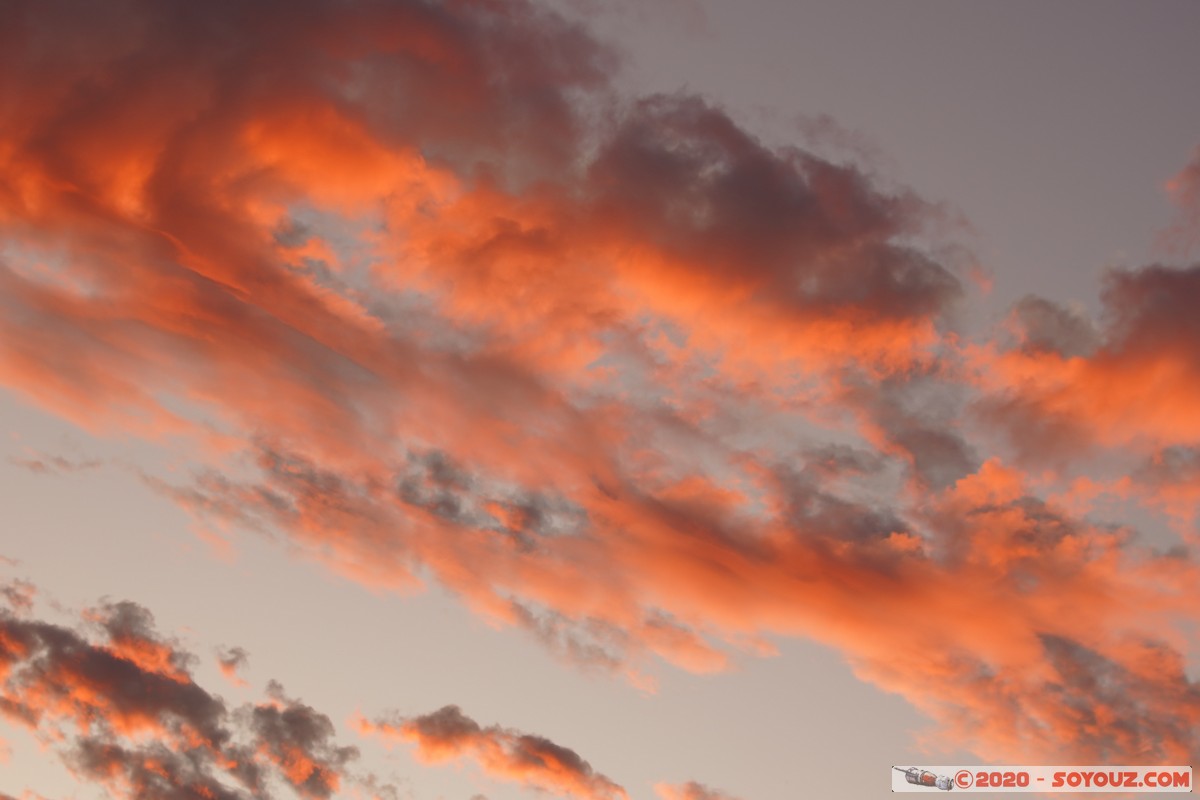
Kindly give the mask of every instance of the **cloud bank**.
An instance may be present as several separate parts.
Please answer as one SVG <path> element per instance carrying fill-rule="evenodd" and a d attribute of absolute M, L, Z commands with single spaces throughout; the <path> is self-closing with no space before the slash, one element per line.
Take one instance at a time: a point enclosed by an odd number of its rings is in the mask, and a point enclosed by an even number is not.
<path fill-rule="evenodd" d="M 4 1 L 0 60 L 0 384 L 97 434 L 132 434 L 193 458 L 194 481 L 146 481 L 210 524 L 271 533 L 344 577 L 398 592 L 437 582 L 490 620 L 524 629 L 568 660 L 652 686 L 657 661 L 709 673 L 772 650 L 771 637 L 809 636 L 840 649 L 859 676 L 907 698 L 935 721 L 939 735 L 986 758 L 1185 763 L 1195 741 L 1200 702 L 1184 661 L 1198 586 L 1189 528 L 1197 503 L 1200 266 L 1157 264 L 1107 275 L 1099 318 L 1036 297 L 1018 301 L 1003 329 L 969 339 L 956 322 L 968 292 L 936 206 L 861 169 L 762 141 L 707 99 L 683 93 L 624 98 L 616 88 L 617 57 L 578 24 L 532 3 L 122 1 L 116 11 L 76 0 Z M 24 687 L 5 712 L 36 727 L 45 718 L 127 734 L 146 730 L 208 760 L 198 763 L 104 738 L 75 747 L 74 768 L 135 793 L 151 781 L 208 788 L 218 767 L 253 794 L 258 769 L 273 769 L 302 797 L 330 796 L 347 758 L 301 705 L 278 698 L 248 724 L 260 739 L 254 756 L 230 757 L 223 705 L 188 680 L 188 664 L 146 634 L 146 619 L 133 607 L 97 611 L 107 644 L 13 618 L 9 660 L 42 658 L 47 670 L 6 672 Z M 553 788 L 589 774 L 585 797 L 621 796 L 568 753 L 446 711 L 397 724 L 423 753 L 462 752 L 496 775 L 519 771 Z M 1163 548 L 1092 512 L 1103 499 L 1130 500 L 1181 524 L 1180 548 Z M 147 700 L 124 697 L 113 675 L 135 670 L 156 688 Z M 1092 469 L 1100 457 L 1130 466 L 1121 478 Z M 439 745 L 439 713 L 459 732 Z"/>

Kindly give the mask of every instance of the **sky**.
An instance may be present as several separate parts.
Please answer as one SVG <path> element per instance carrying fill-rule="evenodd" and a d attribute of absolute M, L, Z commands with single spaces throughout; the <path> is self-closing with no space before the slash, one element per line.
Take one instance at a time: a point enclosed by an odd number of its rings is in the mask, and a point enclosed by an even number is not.
<path fill-rule="evenodd" d="M 0 0 L 0 799 L 5 800 L 441 800 L 747 800 L 883 796 L 892 764 L 1191 764 L 1200 748 L 1200 316 L 1200 108 L 1193 98 L 1200 6 L 1190 2 L 797 2 L 418 0 L 116 0 Z"/>

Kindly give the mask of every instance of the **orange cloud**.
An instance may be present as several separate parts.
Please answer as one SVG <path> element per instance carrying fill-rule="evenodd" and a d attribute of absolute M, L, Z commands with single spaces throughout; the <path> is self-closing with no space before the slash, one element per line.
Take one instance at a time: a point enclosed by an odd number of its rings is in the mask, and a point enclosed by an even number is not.
<path fill-rule="evenodd" d="M 922 529 L 826 494 L 822 488 L 775 474 L 774 496 L 782 522 L 751 529 L 727 499 L 704 503 L 703 483 L 655 494 L 626 485 L 588 495 L 582 515 L 547 499 L 503 500 L 507 507 L 525 503 L 524 528 L 490 516 L 497 503 L 474 500 L 489 489 L 481 478 L 445 462 L 422 466 L 420 490 L 407 488 L 406 472 L 375 477 L 373 483 L 400 487 L 398 497 L 380 497 L 360 509 L 360 535 L 344 543 L 358 563 L 373 560 L 379 569 L 417 557 L 484 614 L 527 628 L 569 658 L 592 665 L 627 668 L 651 652 L 695 672 L 726 666 L 730 652 L 763 633 L 813 636 L 844 651 L 859 675 L 912 700 L 958 738 L 988 753 L 1058 752 L 1061 757 L 1110 757 L 1128 747 L 1165 756 L 1190 746 L 1187 722 L 1196 711 L 1185 674 L 1151 668 L 1179 658 L 1187 643 L 1175 621 L 1189 617 L 1195 571 L 1190 563 L 1133 546 L 1127 532 L 1084 521 L 1034 496 L 1024 474 L 995 460 L 929 500 Z M 293 459 L 259 491 L 277 498 L 271 507 L 240 507 L 243 514 L 295 508 L 287 498 L 322 487 L 324 505 L 305 509 L 303 521 L 266 515 L 261 524 L 312 537 L 333 529 L 329 511 L 363 496 L 361 486 Z M 1079 727 L 1078 706 L 1100 680 L 1116 684 L 1138 703 L 1104 699 L 1129 730 L 1126 738 L 1066 734 Z"/>
<path fill-rule="evenodd" d="M 197 479 L 177 485 L 146 479 L 194 512 L 240 528 L 282 533 L 297 550 L 371 587 L 411 591 L 428 575 L 494 621 L 523 628 L 575 663 L 620 670 L 644 686 L 653 656 L 694 672 L 720 671 L 771 636 L 810 636 L 841 649 L 860 676 L 911 699 L 950 735 L 988 757 L 1173 758 L 1194 748 L 1194 690 L 1180 667 L 1181 621 L 1195 618 L 1192 562 L 1136 544 L 1128 533 L 1046 499 L 1056 492 L 1014 467 L 1046 460 L 1078 468 L 1097 447 L 1152 458 L 1194 446 L 1198 435 L 1195 313 L 1200 268 L 1150 267 L 1108 277 L 1105 326 L 1036 298 L 1017 304 L 1011 342 L 961 340 L 951 313 L 964 290 L 955 264 L 922 245 L 939 213 L 911 193 L 884 188 L 863 170 L 761 142 L 720 109 L 686 93 L 621 101 L 611 86 L 612 52 L 565 18 L 528 3 L 207 3 L 200 7 L 130 0 L 119 16 L 69 1 L 23 3 L 0 39 L 0 223 L 0 383 L 95 433 L 129 432 L 195 457 Z M 249 752 L 222 752 L 223 705 L 193 684 L 176 648 L 132 621 L 97 645 L 13 618 L 2 631 L 5 712 L 28 723 L 162 738 L 219 751 L 227 763 L 275 770 L 304 797 L 335 793 L 347 756 L 324 735 L 301 742 L 275 705 L 261 705 L 259 739 Z M 567 750 L 442 710 L 454 733 L 439 739 L 436 715 L 396 724 L 428 757 L 470 757 L 492 774 L 601 798 L 624 794 Z M 213 788 L 163 755 L 119 741 L 89 745 L 78 769 L 136 792 L 156 779 Z M 1178 515 L 1193 497 L 1186 470 L 1150 472 L 1125 487 Z M 146 680 L 171 701 L 149 707 L 121 693 L 120 674 Z M 993 429 L 1007 433 L 1013 458 L 996 456 Z M 81 663 L 60 657 L 64 641 L 87 655 Z M 313 711 L 279 698 L 278 705 L 307 720 Z"/>
<path fill-rule="evenodd" d="M 968 346 L 968 355 L 978 387 L 986 393 L 979 404 L 983 418 L 1003 426 L 1024 456 L 1068 462 L 1094 447 L 1129 448 L 1143 451 L 1200 441 L 1194 398 L 1200 385 L 1200 353 L 1197 349 L 1192 301 L 1200 290 L 1200 266 L 1184 267 L 1155 266 L 1108 274 L 1104 296 L 1109 325 L 1097 335 L 1087 329 L 1087 322 L 1060 310 L 1052 311 L 1073 328 L 1051 334 L 1045 320 L 1026 317 L 1021 324 L 1024 347 L 1006 350 L 994 344 Z"/>
<path fill-rule="evenodd" d="M 655 785 L 655 790 L 663 800 L 737 800 L 732 796 L 718 791 L 696 782 L 688 782 L 680 785 L 661 783 Z"/>
<path fill-rule="evenodd" d="M 589 764 L 572 751 L 544 738 L 494 726 L 482 727 L 455 706 L 447 706 L 431 714 L 409 718 L 394 717 L 372 721 L 361 719 L 357 723 L 361 733 L 415 743 L 419 759 L 431 763 L 464 759 L 474 761 L 488 777 L 517 783 L 561 796 L 586 800 L 628 800 L 625 790 L 604 776 L 593 771 Z"/>
<path fill-rule="evenodd" d="M 357 756 L 357 749 L 337 746 L 330 719 L 297 700 L 287 698 L 277 684 L 271 683 L 269 702 L 229 711 L 222 700 L 196 684 L 183 666 L 194 657 L 154 633 L 150 612 L 130 602 L 120 602 L 86 613 L 84 619 L 105 633 L 105 641 L 93 642 L 74 629 L 14 615 L 0 608 L 0 714 L 30 728 L 44 744 L 55 747 L 76 777 L 105 787 L 116 797 L 181 796 L 237 800 L 273 797 L 266 779 L 275 774 L 304 800 L 326 800 L 347 782 L 357 787 L 357 779 L 349 775 L 348 766 Z"/>
<path fill-rule="evenodd" d="M 124 602 L 115 604 L 107 604 L 98 609 L 87 612 L 86 616 L 100 625 L 107 635 L 108 641 L 104 649 L 121 660 L 134 664 L 141 670 L 163 676 L 182 684 L 189 683 L 191 679 L 188 670 L 189 658 L 172 644 L 159 640 L 154 630 L 153 616 L 145 609 L 133 603 Z"/>

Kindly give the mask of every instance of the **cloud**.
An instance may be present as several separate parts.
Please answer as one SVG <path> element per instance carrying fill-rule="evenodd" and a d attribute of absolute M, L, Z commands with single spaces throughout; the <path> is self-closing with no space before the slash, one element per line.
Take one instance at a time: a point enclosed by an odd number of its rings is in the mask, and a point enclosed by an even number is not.
<path fill-rule="evenodd" d="M 662 783 L 656 784 L 655 790 L 663 800 L 737 800 L 733 796 L 710 788 L 697 782 L 689 782 L 679 785 L 673 785 Z"/>
<path fill-rule="evenodd" d="M 243 648 L 237 646 L 229 648 L 218 648 L 216 653 L 219 669 L 224 677 L 236 686 L 245 686 L 248 684 L 239 676 L 238 672 L 248 664 L 248 652 Z"/>
<path fill-rule="evenodd" d="M 46 724 L 52 732 L 68 721 L 84 732 L 96 727 L 107 728 L 122 734 L 151 733 L 173 741 L 193 741 L 218 749 L 228 736 L 220 724 L 225 711 L 222 703 L 178 672 L 164 673 L 156 659 L 145 659 L 143 650 L 123 647 L 116 641 L 94 646 L 69 629 L 37 621 L 5 616 L 2 620 L 5 647 L 0 657 L 5 682 L 0 694 L 6 716 L 37 729 Z M 169 646 L 158 641 L 156 654 Z M 150 661 L 149 669 L 139 662 Z"/>
<path fill-rule="evenodd" d="M 9 462 L 39 475 L 68 474 L 95 469 L 103 463 L 96 459 L 74 460 L 61 456 L 36 454 L 24 457 L 9 457 Z"/>
<path fill-rule="evenodd" d="M 1177 218 L 1172 225 L 1160 233 L 1159 242 L 1164 248 L 1178 255 L 1186 257 L 1191 254 L 1200 242 L 1200 146 L 1193 151 L 1190 162 L 1178 173 L 1167 182 L 1166 187 L 1169 197 L 1177 209 Z"/>
<path fill-rule="evenodd" d="M 0 611 L 0 715 L 32 730 L 44 744 L 57 750 L 70 770 L 82 780 L 102 785 L 116 797 L 215 798 L 222 800 L 267 800 L 278 795 L 273 786 L 282 781 L 300 798 L 330 798 L 345 781 L 358 788 L 358 778 L 348 772 L 358 750 L 336 745 L 331 721 L 308 705 L 286 697 L 278 684 L 271 684 L 268 701 L 230 710 L 222 700 L 196 684 L 187 668 L 196 658 L 154 632 L 151 613 L 132 602 L 105 603 L 83 615 L 85 626 L 101 634 L 95 642 L 79 630 Z"/>
<path fill-rule="evenodd" d="M 319 537 L 352 521 L 359 526 L 330 565 L 348 572 L 370 563 L 375 578 L 388 575 L 390 559 L 401 569 L 415 553 L 482 612 L 528 629 L 575 662 L 626 671 L 635 682 L 645 680 L 638 667 L 650 653 L 697 673 L 726 668 L 731 650 L 754 652 L 761 634 L 814 636 L 844 652 L 859 676 L 906 696 L 942 725 L 944 738 L 1015 758 L 1034 750 L 1066 757 L 1099 757 L 1098 744 L 1070 734 L 1072 712 L 1052 699 L 1063 689 L 1086 697 L 1086 673 L 1052 664 L 1045 636 L 1075 642 L 1124 668 L 1142 691 L 1180 697 L 1179 703 L 1123 705 L 1124 723 L 1160 735 L 1160 753 L 1183 752 L 1177 715 L 1190 713 L 1188 681 L 1139 669 L 1142 644 L 1176 659 L 1184 646 L 1174 621 L 1189 614 L 1194 564 L 1134 544 L 1129 530 L 1091 522 L 1034 495 L 1024 473 L 991 459 L 940 492 L 925 493 L 917 512 L 902 516 L 845 497 L 835 488 L 847 470 L 876 475 L 855 451 L 817 451 L 809 472 L 779 466 L 759 478 L 771 521 L 751 524 L 705 482 L 593 492 L 586 504 L 586 527 L 571 535 L 533 536 L 519 544 L 495 521 L 433 509 L 414 530 L 406 502 L 392 494 L 372 496 L 366 486 L 335 482 L 313 466 L 286 457 L 271 462 L 290 465 L 261 487 L 238 487 L 238 513 L 264 516 L 263 524 Z M 484 491 L 487 483 L 462 477 L 441 482 Z M 385 487 L 399 483 L 383 474 L 371 482 Z M 348 517 L 346 497 L 364 505 Z M 462 500 L 488 507 L 478 495 Z"/>
<path fill-rule="evenodd" d="M 358 757 L 357 748 L 336 746 L 333 741 L 335 729 L 328 717 L 297 701 L 287 698 L 279 684 L 271 683 L 267 690 L 275 703 L 258 705 L 248 711 L 248 725 L 254 736 L 257 752 L 270 760 L 302 798 L 328 799 L 337 792 L 346 764 Z"/>
<path fill-rule="evenodd" d="M 269 682 L 266 699 L 234 708 L 196 684 L 186 668 L 196 657 L 155 632 L 151 612 L 129 601 L 103 604 L 82 614 L 83 630 L 25 618 L 0 609 L 0 714 L 30 729 L 47 746 L 56 750 L 72 773 L 82 781 L 102 786 L 115 798 L 262 800 L 291 795 L 307 800 L 346 796 L 393 799 L 399 796 L 397 787 L 351 769 L 359 758 L 358 748 L 339 744 L 331 718 L 288 694 L 278 682 Z M 404 737 L 414 737 L 421 755 L 432 762 L 461 756 L 474 758 L 489 775 L 569 796 L 609 800 L 626 798 L 625 792 L 573 752 L 541 737 L 495 727 L 481 728 L 452 706 L 435 713 L 403 722 Z M 363 730 L 387 736 L 401 730 L 401 722 L 372 724 L 362 721 Z M 245 657 L 240 647 L 226 651 L 235 662 Z M 85 635 L 88 629 L 100 634 L 97 642 Z"/>
<path fill-rule="evenodd" d="M 20 121 L 13 120 L 4 169 L 15 178 L 2 218 L 16 249 L 4 270 L 5 384 L 92 429 L 123 426 L 153 437 L 197 433 L 189 421 L 158 403 L 160 392 L 176 394 L 226 422 L 295 439 L 336 428 L 343 438 L 324 442 L 332 451 L 362 445 L 385 430 L 418 427 L 435 403 L 458 424 L 480 412 L 459 399 L 464 391 L 544 407 L 559 389 L 534 367 L 582 369 L 603 351 L 605 338 L 637 327 L 648 313 L 686 326 L 699 356 L 723 355 L 761 373 L 760 354 L 744 347 L 746 325 L 785 348 L 777 357 L 827 363 L 848 357 L 895 369 L 935 341 L 934 320 L 960 290 L 948 270 L 897 238 L 921 226 L 920 202 L 879 192 L 855 169 L 761 145 L 718 110 L 692 97 L 659 97 L 608 110 L 606 49 L 555 15 L 521 3 L 450 11 L 415 3 L 368 4 L 339 15 L 340 5 L 313 0 L 279 24 L 263 5 L 253 14 L 231 3 L 210 4 L 201 12 L 133 3 L 121 20 L 95 26 L 68 3 L 31 5 L 21 16 L 27 40 L 56 34 L 81 41 L 75 57 L 52 69 L 14 43 L 8 58 Z M 393 332 L 367 309 L 367 287 L 333 281 L 310 269 L 281 229 L 313 231 L 304 241 L 335 259 L 331 226 L 296 226 L 293 216 L 301 206 L 318 208 L 350 226 L 356 215 L 383 216 L 386 236 L 373 252 L 381 277 L 431 303 L 447 336 L 486 336 L 485 352 L 444 354 L 420 345 L 437 331 Z M 565 146 L 552 180 L 523 195 L 497 172 L 529 170 Z M 612 131 L 585 135 L 585 109 L 593 100 L 618 117 Z M 485 301 L 508 287 L 521 287 L 516 317 Z M 103 114 L 71 91 L 97 78 Z M 410 413 L 385 406 L 399 386 L 411 397 Z M 671 208 L 680 197 L 705 210 L 685 219 Z M 50 273 L 29 271 L 38 258 L 63 265 Z M 733 316 L 723 327 L 709 324 L 718 305 Z M 789 275 L 789 264 L 812 264 L 805 274 Z"/>
<path fill-rule="evenodd" d="M 590 169 L 597 213 L 607 228 L 654 251 L 657 265 L 644 264 L 627 279 L 642 284 L 651 301 L 669 307 L 680 301 L 665 293 L 670 287 L 697 303 L 709 292 L 725 291 L 786 328 L 804 331 L 804 319 L 851 319 L 862 326 L 865 341 L 874 325 L 926 321 L 945 310 L 960 292 L 958 282 L 943 266 L 900 244 L 897 237 L 920 227 L 924 205 L 914 196 L 884 194 L 853 166 L 836 166 L 799 150 L 770 150 L 717 108 L 687 95 L 664 95 L 642 99 L 626 115 Z M 725 310 L 744 325 L 736 307 Z"/>
<path fill-rule="evenodd" d="M 563 797 L 575 797 L 587 800 L 625 800 L 628 796 L 624 789 L 593 769 L 576 753 L 545 738 L 495 726 L 483 727 L 467 716 L 456 706 L 447 706 L 429 714 L 415 717 L 392 716 L 370 721 L 360 718 L 358 725 L 362 734 L 415 743 L 418 758 L 430 764 L 463 759 L 473 761 L 487 775 L 495 779 L 518 783 Z"/>
<path fill-rule="evenodd" d="M 1194 524 L 1200 511 L 1200 448 L 1179 446 L 1173 446 L 1155 452 L 1133 471 L 1132 482 L 1137 490 L 1130 493 L 1127 485 L 1121 485 L 1115 488 L 1115 492 L 1126 491 L 1139 498 L 1144 504 L 1159 508 L 1176 520 L 1190 526 Z"/>
<path fill-rule="evenodd" d="M 85 780 L 97 782 L 115 791 L 118 797 L 140 798 L 153 797 L 169 800 L 192 800 L 196 798 L 212 798 L 216 800 L 249 800 L 253 795 L 240 789 L 230 788 L 210 774 L 204 763 L 187 753 L 181 753 L 157 743 L 135 748 L 89 737 L 80 739 L 65 760 L 76 776 Z"/>
<path fill-rule="evenodd" d="M 1044 461 L 1081 459 L 1098 448 L 1133 448 L 1143 452 L 1163 447 L 1192 445 L 1200 440 L 1200 432 L 1190 400 L 1200 380 L 1200 338 L 1191 309 L 1200 292 L 1200 265 L 1180 266 L 1151 265 L 1137 270 L 1111 270 L 1105 278 L 1103 327 L 1093 335 L 1090 322 L 1049 303 L 1027 298 L 1018 306 L 1017 316 L 1023 320 L 1022 347 L 1007 349 L 992 344 L 972 347 L 970 360 L 985 394 L 978 405 L 984 419 L 1003 428 L 1024 457 Z"/>
<path fill-rule="evenodd" d="M 1027 353 L 1051 352 L 1066 357 L 1085 357 L 1093 353 L 1097 345 L 1097 335 L 1090 320 L 1076 310 L 1065 308 L 1048 300 L 1034 296 L 1026 296 L 1013 306 L 1012 320 L 1023 351 Z"/>
<path fill-rule="evenodd" d="M 115 603 L 106 602 L 96 609 L 89 610 L 84 615 L 102 628 L 108 641 L 107 649 L 119 658 L 132 663 L 144 670 L 165 676 L 182 683 L 190 681 L 189 670 L 196 659 L 188 653 L 181 651 L 176 643 L 164 641 L 155 630 L 153 615 L 145 608 L 129 601 L 123 601 Z"/>
<path fill-rule="evenodd" d="M 32 610 L 34 597 L 36 596 L 36 588 L 32 583 L 22 580 L 13 580 L 0 584 L 0 597 L 9 608 L 18 613 L 28 612 Z"/>
<path fill-rule="evenodd" d="M 1173 465 L 1127 485 L 1177 514 L 1190 473 L 1173 461 L 1196 446 L 1198 267 L 1161 265 L 1109 273 L 1099 319 L 1034 297 L 1018 302 L 1002 334 L 969 341 L 955 324 L 964 271 L 936 235 L 944 211 L 854 165 L 764 143 L 714 103 L 686 92 L 627 98 L 615 90 L 613 51 L 575 23 L 531 3 L 159 2 L 124 0 L 117 14 L 78 0 L 13 3 L 15 22 L 0 34 L 0 303 L 0 384 L 91 431 L 130 433 L 190 459 L 194 476 L 145 481 L 205 520 L 283 538 L 291 550 L 374 588 L 407 592 L 436 581 L 491 621 L 524 629 L 572 662 L 652 685 L 657 659 L 694 672 L 721 671 L 778 636 L 809 636 L 840 649 L 860 677 L 906 697 L 935 720 L 943 737 L 990 757 L 1081 759 L 1189 753 L 1194 687 L 1173 667 L 1186 647 L 1180 621 L 1195 619 L 1193 560 L 1140 544 L 1132 532 L 1055 502 L 1060 487 L 1023 467 L 1087 470 L 1097 449 Z M 251 794 L 272 774 L 303 797 L 332 796 L 352 754 L 332 743 L 327 719 L 280 693 L 240 717 L 195 683 L 179 645 L 156 634 L 144 608 L 112 603 L 92 612 L 95 644 L 74 630 L 6 615 L 4 713 L 32 727 L 80 731 L 74 768 L 129 792 L 217 791 L 204 782 L 219 772 Z M 444 710 L 387 728 L 428 755 L 471 758 L 487 772 L 600 798 L 624 792 L 554 743 Z M 194 768 L 123 737 L 135 733 L 207 756 Z M 1141 702 L 1123 705 L 1096 689 L 1114 681 Z M 233 649 L 220 656 L 228 672 L 241 662 Z"/>

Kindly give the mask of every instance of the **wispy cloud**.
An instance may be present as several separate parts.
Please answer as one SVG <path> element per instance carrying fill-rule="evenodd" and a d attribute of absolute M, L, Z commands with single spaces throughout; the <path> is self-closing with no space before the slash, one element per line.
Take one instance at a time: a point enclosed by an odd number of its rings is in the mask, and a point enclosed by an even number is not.
<path fill-rule="evenodd" d="M 673 785 L 662 783 L 655 785 L 656 791 L 663 800 L 737 800 L 734 797 L 696 782 L 688 782 L 680 785 Z"/>
<path fill-rule="evenodd" d="M 1188 164 L 1167 182 L 1166 188 L 1170 198 L 1177 210 L 1177 216 L 1173 224 L 1160 234 L 1160 244 L 1168 251 L 1177 256 L 1190 256 L 1200 244 L 1200 145 L 1193 152 L 1192 157 Z"/>
<path fill-rule="evenodd" d="M 447 706 L 429 714 L 413 717 L 389 716 L 370 721 L 364 718 L 358 720 L 359 729 L 364 734 L 414 743 L 419 758 L 430 763 L 459 760 L 474 761 L 489 777 L 515 782 L 563 797 L 591 800 L 627 800 L 628 795 L 623 788 L 597 772 L 575 752 L 542 737 L 495 726 L 484 727 L 465 715 L 457 706 Z"/>
<path fill-rule="evenodd" d="M 243 648 L 235 646 L 228 648 L 219 648 L 216 653 L 218 665 L 223 676 L 236 686 L 245 686 L 248 684 L 239 676 L 239 671 L 247 665 L 249 657 L 248 652 Z"/>

